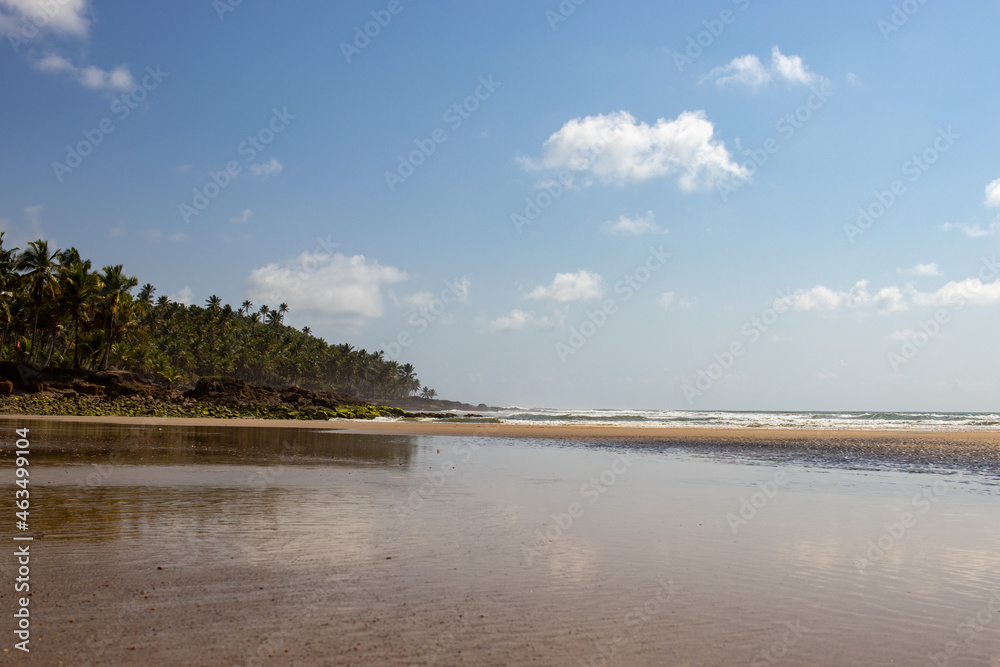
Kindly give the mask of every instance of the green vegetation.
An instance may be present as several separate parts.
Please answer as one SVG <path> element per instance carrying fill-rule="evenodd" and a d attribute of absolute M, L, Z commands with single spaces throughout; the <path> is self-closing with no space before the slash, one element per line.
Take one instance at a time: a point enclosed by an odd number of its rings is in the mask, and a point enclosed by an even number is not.
<path fill-rule="evenodd" d="M 124 398 L 110 401 L 85 397 L 78 397 L 72 400 L 23 396 L 4 400 L 2 412 L 37 415 L 120 416 L 131 417 L 209 417 L 213 418 L 294 419 L 323 420 L 336 418 L 353 419 L 373 419 L 380 416 L 401 417 L 408 413 L 397 408 L 369 405 L 346 405 L 334 409 L 311 407 L 296 409 L 285 405 L 245 406 L 216 405 L 193 402 L 181 405 Z"/>
<path fill-rule="evenodd" d="M 273 308 L 262 304 L 257 311 L 249 300 L 235 310 L 213 294 L 203 307 L 176 303 L 163 296 L 155 298 L 155 288 L 148 283 L 139 288 L 137 279 L 126 274 L 122 265 L 104 266 L 99 272 L 73 248 L 54 251 L 45 240 L 32 241 L 25 250 L 5 249 L 0 235 L 0 360 L 76 369 L 122 369 L 157 379 L 166 387 L 189 384 L 200 376 L 228 376 L 264 386 L 298 386 L 310 390 L 343 392 L 370 401 L 406 397 L 422 388 L 413 366 L 385 359 L 382 351 L 355 350 L 350 344 L 331 344 L 312 335 L 308 326 L 299 331 L 283 324 L 289 306 L 283 303 Z M 424 386 L 424 395 L 437 393 Z"/>

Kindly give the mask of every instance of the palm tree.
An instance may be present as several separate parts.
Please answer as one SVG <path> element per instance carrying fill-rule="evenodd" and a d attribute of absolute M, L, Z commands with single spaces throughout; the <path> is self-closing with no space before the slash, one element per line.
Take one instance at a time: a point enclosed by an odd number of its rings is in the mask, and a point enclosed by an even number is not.
<path fill-rule="evenodd" d="M 58 284 L 55 274 L 58 265 L 55 260 L 58 253 L 49 251 L 48 241 L 38 240 L 29 243 L 27 248 L 20 256 L 19 267 L 28 282 L 29 290 L 33 304 L 33 322 L 30 342 L 31 356 L 31 361 L 34 362 L 36 355 L 35 342 L 36 338 L 39 312 L 43 301 L 44 294 L 47 292 L 54 298 L 58 288 Z"/>
<path fill-rule="evenodd" d="M 421 393 L 421 397 L 428 399 L 433 399 L 437 394 L 436 390 L 430 388 L 426 386 L 424 386 Z"/>
<path fill-rule="evenodd" d="M 206 300 L 206 306 L 210 311 L 214 312 L 218 311 L 221 306 L 222 302 L 221 298 L 214 294 Z"/>
<path fill-rule="evenodd" d="M 80 368 L 79 344 L 79 327 L 80 321 L 84 316 L 86 307 L 91 301 L 96 292 L 98 285 L 98 279 L 96 275 L 90 272 L 91 264 L 90 259 L 83 262 L 77 261 L 60 267 L 61 289 L 61 300 L 73 321 L 74 325 L 74 345 L 73 366 L 74 370 Z"/>
<path fill-rule="evenodd" d="M 153 306 L 153 296 L 156 290 L 154 286 L 149 283 L 145 283 L 141 288 L 137 296 L 137 300 L 142 303 L 148 306 Z"/>
<path fill-rule="evenodd" d="M 119 319 L 122 314 L 126 303 L 131 301 L 131 290 L 138 285 L 138 280 L 134 277 L 126 276 L 123 270 L 123 265 L 104 266 L 100 276 L 101 286 L 100 291 L 102 308 L 104 313 L 106 326 L 106 337 L 104 353 L 101 364 L 102 371 L 107 368 L 115 335 L 122 326 Z"/>
<path fill-rule="evenodd" d="M 253 304 L 250 300 L 244 300 L 238 312 L 241 315 L 245 315 L 249 313 L 252 308 Z"/>

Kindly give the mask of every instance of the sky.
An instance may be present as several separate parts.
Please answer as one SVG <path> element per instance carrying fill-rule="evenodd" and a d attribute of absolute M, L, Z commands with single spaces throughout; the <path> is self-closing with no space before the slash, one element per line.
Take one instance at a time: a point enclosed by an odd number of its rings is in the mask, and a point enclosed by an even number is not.
<path fill-rule="evenodd" d="M 445 398 L 508 406 L 665 409 L 995 411 L 1000 397 L 995 344 L 1000 315 L 1000 135 L 997 130 L 998 2 L 852 1 L 833 3 L 724 0 L 678 3 L 582 0 L 500 3 L 377 1 L 268 3 L 257 0 L 184 0 L 158 4 L 89 0 L 0 0 L 0 134 L 0 225 L 9 247 L 41 236 L 103 264 L 117 264 L 177 302 L 202 304 L 214 293 L 228 303 L 289 304 L 285 323 L 416 365 L 419 378 Z"/>

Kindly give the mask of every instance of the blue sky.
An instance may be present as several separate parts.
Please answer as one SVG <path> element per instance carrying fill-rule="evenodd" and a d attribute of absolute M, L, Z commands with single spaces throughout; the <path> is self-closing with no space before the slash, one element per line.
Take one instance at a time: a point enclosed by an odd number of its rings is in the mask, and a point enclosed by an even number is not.
<path fill-rule="evenodd" d="M 996 3 L 804 3 L 751 1 L 673 4 L 651 2 L 417 3 L 410 0 L 352 3 L 179 2 L 158 6 L 96 0 L 0 0 L 4 148 L 0 155 L 0 227 L 16 246 L 41 235 L 103 263 L 116 263 L 173 298 L 201 304 L 213 292 L 229 302 L 289 303 L 287 323 L 416 364 L 420 378 L 448 398 L 520 406 L 725 409 L 995 410 L 1000 393 L 993 352 L 1000 300 L 1000 269 L 994 263 L 1000 226 L 995 27 L 1000 16 Z"/>

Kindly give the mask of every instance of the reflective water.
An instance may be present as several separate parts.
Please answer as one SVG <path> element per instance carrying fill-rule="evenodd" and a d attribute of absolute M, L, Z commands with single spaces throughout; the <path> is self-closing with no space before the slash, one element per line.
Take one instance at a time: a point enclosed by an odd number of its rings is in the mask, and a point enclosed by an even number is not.
<path fill-rule="evenodd" d="M 847 470 L 792 462 L 733 460 L 726 454 L 642 451 L 526 440 L 354 435 L 296 429 L 151 427 L 34 423 L 32 429 L 34 596 L 38 660 L 134 665 L 138 650 L 147 664 L 258 664 L 269 655 L 297 664 L 522 664 L 731 664 L 1000 665 L 1000 495 L 995 474 Z M 4 579 L 11 580 L 11 560 L 4 559 Z"/>

